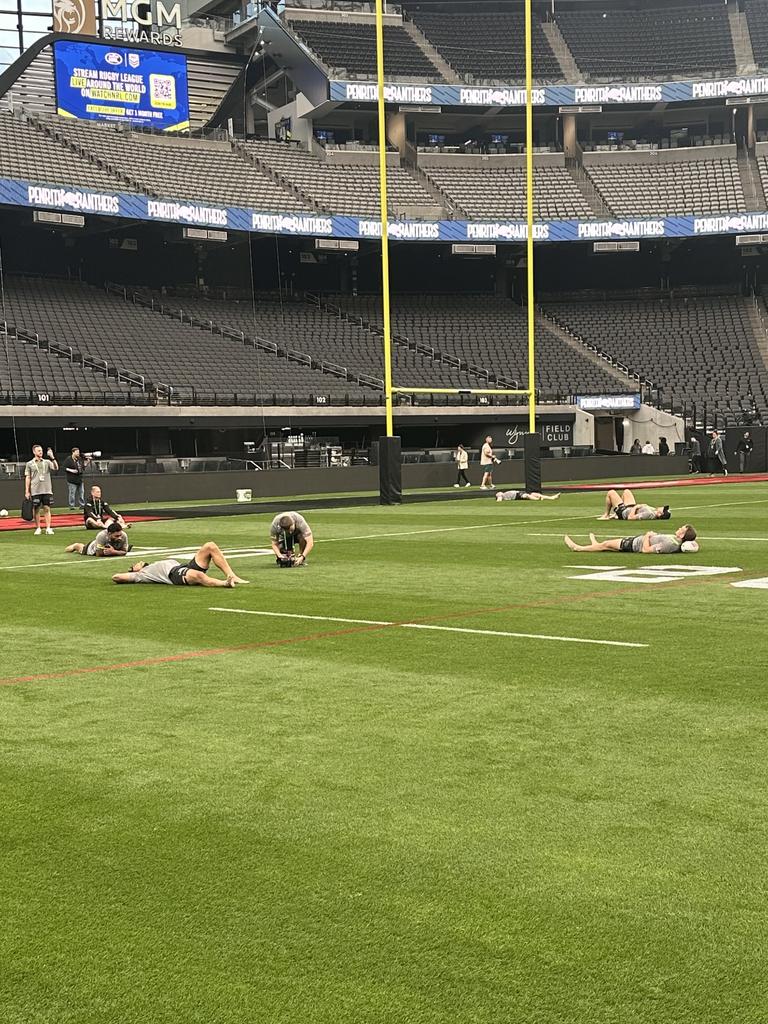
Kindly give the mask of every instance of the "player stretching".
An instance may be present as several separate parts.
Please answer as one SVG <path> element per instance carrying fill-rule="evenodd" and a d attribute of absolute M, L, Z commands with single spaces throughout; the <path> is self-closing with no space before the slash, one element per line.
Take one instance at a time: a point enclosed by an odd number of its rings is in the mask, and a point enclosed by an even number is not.
<path fill-rule="evenodd" d="M 597 518 L 601 520 L 618 519 L 627 521 L 669 519 L 671 515 L 670 506 L 653 507 L 646 504 L 638 504 L 631 490 L 625 488 L 620 496 L 616 489 L 611 489 L 607 493 L 605 501 L 605 511 L 603 515 Z"/>
<path fill-rule="evenodd" d="M 171 557 L 154 563 L 138 562 L 133 565 L 130 572 L 115 574 L 112 578 L 113 582 L 119 584 L 167 584 L 179 586 L 234 587 L 238 584 L 245 584 L 250 582 L 237 576 L 232 570 L 218 545 L 214 542 L 206 542 L 197 552 L 192 560 L 185 564 Z M 207 575 L 211 562 L 225 574 L 226 580 L 212 578 Z"/>
<path fill-rule="evenodd" d="M 538 501 L 541 500 L 556 500 L 560 497 L 559 493 L 552 495 L 545 495 L 539 492 L 523 490 L 510 490 L 498 492 L 495 496 L 496 502 L 505 501 L 528 500 Z"/>
<path fill-rule="evenodd" d="M 696 530 L 689 524 L 684 524 L 672 535 L 649 532 L 638 536 L 597 541 L 595 534 L 590 534 L 590 545 L 577 545 L 568 535 L 564 535 L 564 542 L 569 549 L 576 552 L 593 552 L 618 551 L 624 553 L 663 554 L 692 553 L 700 550 L 696 538 Z"/>

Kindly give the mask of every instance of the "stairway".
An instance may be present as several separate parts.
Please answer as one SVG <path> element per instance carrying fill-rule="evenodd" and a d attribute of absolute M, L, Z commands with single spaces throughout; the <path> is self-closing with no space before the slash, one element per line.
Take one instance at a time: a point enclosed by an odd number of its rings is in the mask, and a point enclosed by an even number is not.
<path fill-rule="evenodd" d="M 749 321 L 752 326 L 757 347 L 762 358 L 767 374 L 768 372 L 768 326 L 766 309 L 761 299 L 756 298 L 745 300 L 748 304 L 747 309 Z"/>
<path fill-rule="evenodd" d="M 595 216 L 600 219 L 613 219 L 615 215 L 606 204 L 577 158 L 568 157 L 565 161 L 566 168 Z"/>
<path fill-rule="evenodd" d="M 402 23 L 402 27 L 430 62 L 436 66 L 444 82 L 457 84 L 463 81 L 460 77 L 433 46 L 414 23 L 404 19 Z"/>
<path fill-rule="evenodd" d="M 639 382 L 637 378 L 611 362 L 609 356 L 600 354 L 594 347 L 589 345 L 579 336 L 561 326 L 552 315 L 539 308 L 538 313 L 540 324 L 544 330 L 557 337 L 559 341 L 571 348 L 606 373 L 614 378 L 622 391 L 639 391 Z"/>
<path fill-rule="evenodd" d="M 738 75 L 749 75 L 756 72 L 757 67 L 752 47 L 745 13 L 738 10 L 736 5 L 729 3 L 726 7 L 730 26 Z"/>
<path fill-rule="evenodd" d="M 766 200 L 758 171 L 755 162 L 740 145 L 737 156 L 737 162 L 747 211 L 764 211 L 766 207 Z"/>
<path fill-rule="evenodd" d="M 549 42 L 551 48 L 560 65 L 565 81 L 573 84 L 582 83 L 585 79 L 578 66 L 556 22 L 552 21 L 543 21 L 542 26 L 544 34 Z"/>

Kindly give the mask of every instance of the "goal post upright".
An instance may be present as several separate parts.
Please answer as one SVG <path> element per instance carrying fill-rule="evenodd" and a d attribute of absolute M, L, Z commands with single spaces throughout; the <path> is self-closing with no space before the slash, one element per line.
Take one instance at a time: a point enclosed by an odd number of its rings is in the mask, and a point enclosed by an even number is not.
<path fill-rule="evenodd" d="M 535 360 L 535 301 L 534 278 L 534 197 L 533 162 L 533 111 L 532 94 L 533 72 L 532 47 L 532 0 L 525 0 L 525 64 L 526 120 L 525 130 L 526 142 L 526 200 L 527 306 L 529 432 L 533 434 L 536 429 Z"/>

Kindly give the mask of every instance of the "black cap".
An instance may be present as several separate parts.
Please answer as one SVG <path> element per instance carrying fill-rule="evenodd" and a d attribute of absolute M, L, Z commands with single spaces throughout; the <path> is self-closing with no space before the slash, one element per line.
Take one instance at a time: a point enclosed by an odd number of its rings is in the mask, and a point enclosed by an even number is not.
<path fill-rule="evenodd" d="M 671 518 L 671 513 L 669 505 L 664 505 L 662 511 L 660 518 L 667 520 Z"/>

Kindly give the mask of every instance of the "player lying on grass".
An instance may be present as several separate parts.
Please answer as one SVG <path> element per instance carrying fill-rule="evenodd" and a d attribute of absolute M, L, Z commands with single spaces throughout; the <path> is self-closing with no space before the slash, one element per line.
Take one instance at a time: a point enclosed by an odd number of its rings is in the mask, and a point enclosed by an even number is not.
<path fill-rule="evenodd" d="M 566 534 L 564 538 L 565 543 L 572 551 L 583 552 L 591 552 L 618 551 L 624 553 L 664 554 L 691 553 L 698 551 L 699 546 L 696 540 L 696 531 L 690 524 L 684 524 L 672 535 L 662 534 L 649 531 L 642 535 L 598 541 L 594 534 L 590 534 L 590 545 L 578 545 Z"/>
<path fill-rule="evenodd" d="M 621 495 L 614 489 L 610 489 L 606 495 L 604 515 L 597 517 L 601 520 L 618 519 L 627 521 L 669 519 L 671 515 L 670 506 L 653 507 L 647 504 L 637 503 L 632 491 L 628 489 L 624 489 Z"/>
<path fill-rule="evenodd" d="M 130 572 L 115 574 L 112 578 L 113 582 L 119 584 L 167 584 L 179 586 L 233 587 L 238 584 L 245 584 L 250 582 L 237 576 L 232 570 L 218 545 L 209 541 L 199 549 L 192 560 L 185 564 L 180 563 L 177 559 L 169 558 L 152 563 L 138 562 L 133 565 Z M 226 576 L 225 580 L 212 578 L 207 575 L 211 562 Z"/>
<path fill-rule="evenodd" d="M 100 531 L 94 539 L 88 543 L 74 543 L 65 548 L 66 553 L 77 553 L 81 555 L 100 557 L 110 557 L 125 556 L 131 548 L 127 536 L 119 522 L 111 522 L 106 529 Z"/>
<path fill-rule="evenodd" d="M 495 496 L 495 501 L 535 500 L 533 501 L 546 500 L 557 500 L 561 494 L 545 495 L 539 492 L 522 490 L 510 490 L 497 492 Z"/>

